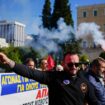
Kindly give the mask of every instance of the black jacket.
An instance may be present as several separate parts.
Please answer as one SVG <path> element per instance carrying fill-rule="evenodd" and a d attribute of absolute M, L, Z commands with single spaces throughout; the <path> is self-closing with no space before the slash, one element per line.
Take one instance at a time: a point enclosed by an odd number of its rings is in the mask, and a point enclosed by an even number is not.
<path fill-rule="evenodd" d="M 89 83 L 88 81 L 83 78 L 79 75 L 78 75 L 75 77 L 71 77 L 64 71 L 61 72 L 57 71 L 42 71 L 34 70 L 34 71 L 29 69 L 29 68 L 23 65 L 19 64 L 15 64 L 15 68 L 14 66 L 13 71 L 22 76 L 27 77 L 31 79 L 33 79 L 39 82 L 47 85 L 49 90 L 49 105 L 84 105 L 85 100 L 88 101 L 89 105 L 100 105 L 97 100 L 95 96 L 93 88 Z"/>

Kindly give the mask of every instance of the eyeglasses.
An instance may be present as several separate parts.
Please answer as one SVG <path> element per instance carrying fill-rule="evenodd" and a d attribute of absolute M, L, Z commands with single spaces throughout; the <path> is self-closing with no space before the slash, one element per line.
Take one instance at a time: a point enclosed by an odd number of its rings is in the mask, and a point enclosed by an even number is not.
<path fill-rule="evenodd" d="M 77 67 L 81 64 L 79 63 L 68 63 L 67 66 L 69 67 L 73 67 L 75 64 L 75 67 Z"/>

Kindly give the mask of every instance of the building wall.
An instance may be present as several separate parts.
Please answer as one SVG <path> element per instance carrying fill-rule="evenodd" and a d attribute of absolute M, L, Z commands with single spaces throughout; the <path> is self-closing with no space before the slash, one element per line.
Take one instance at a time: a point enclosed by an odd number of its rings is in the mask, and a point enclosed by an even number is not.
<path fill-rule="evenodd" d="M 77 25 L 78 25 L 83 22 L 94 22 L 100 26 L 101 27 L 101 31 L 105 32 L 105 4 L 98 4 L 100 5 L 95 5 L 85 6 L 77 7 Z M 95 11 L 97 11 L 97 16 L 94 16 L 95 14 L 94 15 Z M 86 12 L 86 16 L 85 18 L 85 13 L 83 12 Z M 84 13 L 84 17 L 83 15 Z"/>
<path fill-rule="evenodd" d="M 105 4 L 96 4 L 98 5 L 93 5 L 83 6 L 77 7 L 77 27 L 80 23 L 87 22 L 85 23 L 90 22 L 88 23 L 93 22 L 100 26 L 100 31 L 104 33 L 103 35 L 105 35 Z M 93 41 L 92 37 L 87 37 L 87 41 L 83 41 L 82 44 L 82 46 L 85 46 L 83 44 L 87 44 L 87 47 L 94 47 L 95 43 Z"/>
<path fill-rule="evenodd" d="M 25 25 L 15 21 L 13 22 L 4 21 L 0 21 L 0 36 L 1 38 L 5 38 L 7 42 L 8 43 L 9 43 L 15 46 L 24 46 L 25 35 L 24 31 Z"/>
<path fill-rule="evenodd" d="M 104 51 L 100 48 L 94 48 L 96 49 L 92 48 L 86 48 L 88 49 L 83 49 L 82 52 L 83 54 L 87 54 L 89 58 L 90 61 L 94 60 L 96 58 L 100 56 L 98 55 L 102 54 L 100 53 Z"/>
<path fill-rule="evenodd" d="M 6 40 L 4 38 L 0 38 L 0 48 L 4 47 L 8 47 L 9 45 L 10 44 L 6 43 Z"/>
<path fill-rule="evenodd" d="M 105 36 L 105 4 L 96 4 L 98 5 L 93 5 L 83 6 L 77 7 L 77 27 L 80 23 L 87 22 L 94 22 L 98 25 L 100 26 L 100 31 L 104 33 Z M 83 49 L 82 52 L 88 55 L 90 60 L 92 60 L 97 57 L 100 56 L 98 55 L 102 52 L 102 48 L 101 50 L 100 46 L 96 46 L 91 37 L 87 37 L 87 39 L 81 43 Z"/>

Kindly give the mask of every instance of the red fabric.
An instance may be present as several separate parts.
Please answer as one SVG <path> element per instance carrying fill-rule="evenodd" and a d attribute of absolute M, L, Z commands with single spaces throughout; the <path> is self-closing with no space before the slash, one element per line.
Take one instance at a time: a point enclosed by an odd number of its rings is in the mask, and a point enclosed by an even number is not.
<path fill-rule="evenodd" d="M 50 54 L 47 59 L 48 63 L 48 70 L 50 70 L 54 68 L 55 64 L 54 60 L 51 56 Z"/>

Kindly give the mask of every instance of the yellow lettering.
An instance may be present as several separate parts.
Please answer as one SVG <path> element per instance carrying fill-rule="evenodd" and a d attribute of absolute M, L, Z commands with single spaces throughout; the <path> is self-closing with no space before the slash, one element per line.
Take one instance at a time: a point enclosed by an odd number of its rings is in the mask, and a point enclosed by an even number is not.
<path fill-rule="evenodd" d="M 18 86 L 17 84 L 17 92 L 23 92 L 24 90 L 24 85 L 23 84 L 19 84 Z"/>
<path fill-rule="evenodd" d="M 11 84 L 17 83 L 21 83 L 21 80 L 19 75 L 14 75 L 16 76 L 3 76 L 1 82 L 2 80 L 2 85 Z"/>
<path fill-rule="evenodd" d="M 8 84 L 7 83 L 4 75 L 1 80 L 1 84 L 4 85 Z"/>
<path fill-rule="evenodd" d="M 27 83 L 26 86 L 26 90 L 31 90 L 38 89 L 38 83 L 37 82 L 35 83 Z"/>
<path fill-rule="evenodd" d="M 29 80 L 30 79 L 26 78 L 25 77 L 24 82 L 28 82 Z"/>

